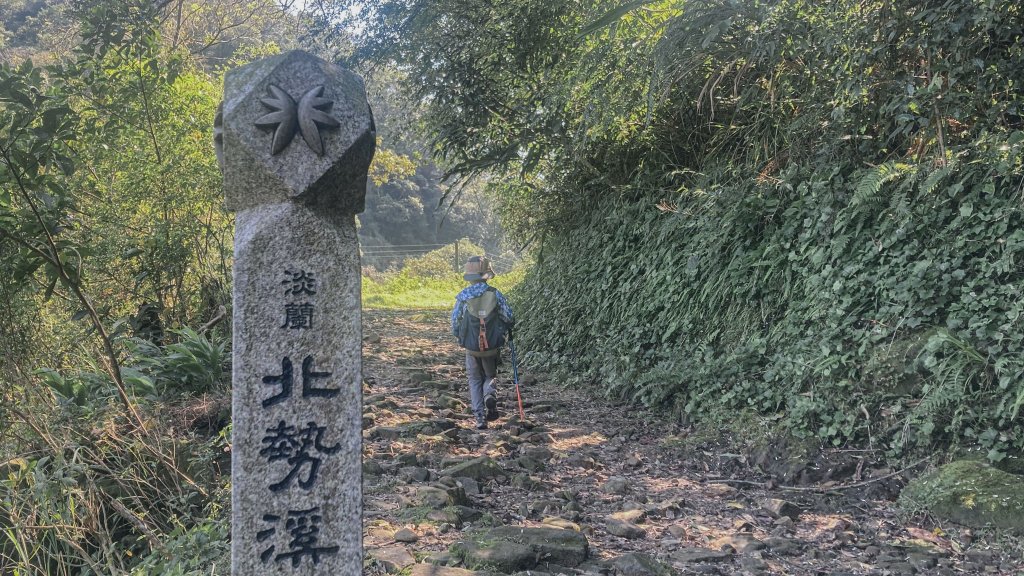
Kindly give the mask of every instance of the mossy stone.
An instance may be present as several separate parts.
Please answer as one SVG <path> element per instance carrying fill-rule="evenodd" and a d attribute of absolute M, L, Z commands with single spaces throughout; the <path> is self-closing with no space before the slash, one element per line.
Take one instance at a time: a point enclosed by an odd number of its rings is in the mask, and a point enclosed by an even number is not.
<path fill-rule="evenodd" d="M 1024 478 L 998 470 L 982 462 L 970 460 L 959 460 L 938 468 L 912 481 L 900 494 L 900 506 L 910 511 L 928 510 L 932 515 L 969 526 L 978 527 L 989 525 L 1001 528 L 1024 530 Z"/>

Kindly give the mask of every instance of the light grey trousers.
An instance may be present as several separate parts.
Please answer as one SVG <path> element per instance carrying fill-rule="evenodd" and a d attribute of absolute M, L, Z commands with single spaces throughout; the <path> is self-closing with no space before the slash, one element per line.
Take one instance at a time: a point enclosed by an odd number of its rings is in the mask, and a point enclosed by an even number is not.
<path fill-rule="evenodd" d="M 485 414 L 484 398 L 490 394 L 496 394 L 494 383 L 497 367 L 497 357 L 483 358 L 478 358 L 466 353 L 466 367 L 469 384 L 470 398 L 472 411 L 478 423 L 484 422 Z"/>

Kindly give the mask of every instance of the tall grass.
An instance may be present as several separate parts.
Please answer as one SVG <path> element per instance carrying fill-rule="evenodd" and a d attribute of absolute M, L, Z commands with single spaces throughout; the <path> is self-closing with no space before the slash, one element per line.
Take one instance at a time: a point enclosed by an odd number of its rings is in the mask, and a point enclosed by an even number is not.
<path fill-rule="evenodd" d="M 453 306 L 455 296 L 468 285 L 460 272 L 452 271 L 453 246 L 448 246 L 407 262 L 400 271 L 369 274 L 364 274 L 362 280 L 362 304 L 365 309 L 385 309 L 392 310 L 415 309 L 449 309 Z M 507 273 L 498 275 L 488 283 L 505 293 L 519 284 L 525 276 L 527 265 L 519 265 Z M 466 243 L 460 244 L 465 254 Z"/>

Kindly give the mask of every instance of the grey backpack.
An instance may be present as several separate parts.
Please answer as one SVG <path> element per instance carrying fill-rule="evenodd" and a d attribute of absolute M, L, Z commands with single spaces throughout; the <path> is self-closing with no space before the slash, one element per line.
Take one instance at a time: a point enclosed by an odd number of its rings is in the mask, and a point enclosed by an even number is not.
<path fill-rule="evenodd" d="M 500 348 L 504 345 L 507 326 L 500 313 L 496 290 L 489 286 L 480 296 L 466 300 L 459 325 L 459 342 L 471 355 L 480 357 L 498 356 Z"/>

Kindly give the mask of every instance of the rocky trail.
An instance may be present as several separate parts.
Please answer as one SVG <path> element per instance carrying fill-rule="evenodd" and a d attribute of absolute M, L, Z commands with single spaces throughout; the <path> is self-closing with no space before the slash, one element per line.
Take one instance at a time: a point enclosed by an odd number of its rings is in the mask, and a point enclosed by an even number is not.
<path fill-rule="evenodd" d="M 855 451 L 838 452 L 829 459 L 761 474 L 772 453 L 728 454 L 688 439 L 694 430 L 639 410 L 594 399 L 537 374 L 520 376 L 527 419 L 519 420 L 508 361 L 500 373 L 499 402 L 503 415 L 486 430 L 477 431 L 468 412 L 462 353 L 448 337 L 445 311 L 417 313 L 367 312 L 364 318 L 364 544 L 367 574 L 397 573 L 415 576 L 470 576 L 474 574 L 618 574 L 623 576 L 811 574 L 943 574 L 1022 574 L 1019 547 L 989 535 L 898 516 L 892 498 L 904 481 L 902 472 L 873 465 Z"/>

